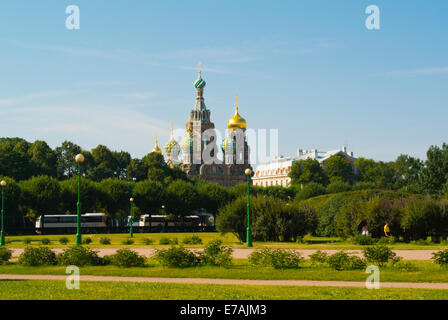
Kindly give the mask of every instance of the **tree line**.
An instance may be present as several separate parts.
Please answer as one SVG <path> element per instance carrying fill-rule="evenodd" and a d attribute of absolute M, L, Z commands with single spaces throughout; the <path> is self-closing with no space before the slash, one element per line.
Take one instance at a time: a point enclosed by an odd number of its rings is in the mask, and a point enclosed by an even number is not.
<path fill-rule="evenodd" d="M 129 153 L 112 151 L 101 144 L 89 152 L 67 140 L 53 150 L 43 141 L 28 142 L 19 138 L 0 138 L 0 178 L 8 182 L 6 189 L 6 226 L 17 228 L 30 227 L 40 214 L 75 213 L 77 197 L 77 166 L 74 160 L 77 153 L 84 153 L 85 159 L 82 168 L 82 212 L 103 212 L 124 224 L 130 208 L 129 197 L 135 197 L 136 214 L 159 214 L 165 205 L 164 212 L 180 219 L 196 209 L 203 209 L 216 215 L 220 231 L 231 231 L 243 236 L 245 226 L 242 218 L 245 212 L 246 185 L 242 184 L 227 188 L 195 178 L 190 180 L 179 168 L 168 166 L 160 153 L 149 153 L 140 159 L 130 157 Z M 346 236 L 353 233 L 360 219 L 369 220 L 363 215 L 367 210 L 357 212 L 350 208 L 351 201 L 332 202 L 328 205 L 304 206 L 304 201 L 313 200 L 311 204 L 321 203 L 312 198 L 321 195 L 336 195 L 362 191 L 389 190 L 400 199 L 430 195 L 435 202 L 439 198 L 447 198 L 448 164 L 448 146 L 444 143 L 442 147 L 432 146 L 428 150 L 426 162 L 403 154 L 390 163 L 359 158 L 353 164 L 338 156 L 328 158 L 323 169 L 317 161 L 309 159 L 295 163 L 291 169 L 292 186 L 288 188 L 278 186 L 264 187 L 252 186 L 254 227 L 254 233 L 258 239 L 294 239 L 305 231 L 320 235 L 335 235 Z M 445 201 L 432 205 L 420 204 L 429 211 L 423 217 L 428 217 L 434 212 L 445 212 Z M 400 206 L 395 200 L 377 210 L 384 212 L 388 208 Z M 408 229 L 405 225 L 390 218 L 393 225 Z M 410 205 L 400 208 L 399 212 L 410 212 Z M 375 223 L 375 230 L 385 221 L 385 217 Z M 364 208 L 362 204 L 356 204 L 352 207 Z"/>
<path fill-rule="evenodd" d="M 320 165 L 318 161 L 313 159 L 301 160 L 293 164 L 289 175 L 294 189 L 301 191 L 308 186 L 306 192 L 314 195 L 360 189 L 373 188 L 404 191 L 419 194 L 438 196 L 448 193 L 448 146 L 445 142 L 441 147 L 432 145 L 427 152 L 427 159 L 424 161 L 408 155 L 401 155 L 394 161 L 386 162 L 363 158 L 359 158 L 352 163 L 340 156 L 333 156 L 325 161 L 324 166 Z"/>

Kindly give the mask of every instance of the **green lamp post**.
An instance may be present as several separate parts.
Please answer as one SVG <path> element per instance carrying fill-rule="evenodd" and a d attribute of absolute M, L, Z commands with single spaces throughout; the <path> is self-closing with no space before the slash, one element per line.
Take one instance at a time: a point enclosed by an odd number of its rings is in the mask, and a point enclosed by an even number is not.
<path fill-rule="evenodd" d="M 250 181 L 252 173 L 252 170 L 248 168 L 248 169 L 245 170 L 245 174 L 247 177 L 247 228 L 246 247 L 252 247 L 252 237 L 251 232 L 250 213 Z"/>
<path fill-rule="evenodd" d="M 133 238 L 133 210 L 134 198 L 130 198 L 130 204 L 131 202 L 130 211 L 130 222 L 129 220 L 130 226 L 130 235 L 129 233 L 130 238 Z"/>
<path fill-rule="evenodd" d="M 165 211 L 165 207 L 166 206 L 162 205 L 162 209 L 163 219 L 162 229 L 161 232 L 164 233 L 165 233 L 165 226 L 166 222 Z"/>
<path fill-rule="evenodd" d="M 0 184 L 2 191 L 2 199 L 1 218 L 1 228 L 0 241 L 0 245 L 3 246 L 5 245 L 4 228 L 4 194 L 5 188 L 7 184 L 6 181 L 2 180 L 0 183 Z"/>
<path fill-rule="evenodd" d="M 82 243 L 81 228 L 81 179 L 81 163 L 84 162 L 85 157 L 81 154 L 77 154 L 79 155 L 76 155 L 75 160 L 78 166 L 78 192 L 77 213 L 77 226 L 76 241 L 76 245 L 81 245 Z"/>

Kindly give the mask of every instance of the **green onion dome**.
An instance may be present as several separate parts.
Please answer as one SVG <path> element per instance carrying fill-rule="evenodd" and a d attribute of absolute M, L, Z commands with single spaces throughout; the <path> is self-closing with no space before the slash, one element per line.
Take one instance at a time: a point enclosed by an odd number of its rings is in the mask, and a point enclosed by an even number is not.
<path fill-rule="evenodd" d="M 201 76 L 200 74 L 198 78 L 194 83 L 194 87 L 197 89 L 201 89 L 205 87 L 206 83 L 201 77 Z"/>

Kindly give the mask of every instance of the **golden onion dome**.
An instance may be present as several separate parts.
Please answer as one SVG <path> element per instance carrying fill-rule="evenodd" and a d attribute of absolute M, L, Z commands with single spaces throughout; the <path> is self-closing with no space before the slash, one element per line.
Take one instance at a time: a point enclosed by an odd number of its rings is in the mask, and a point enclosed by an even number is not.
<path fill-rule="evenodd" d="M 242 117 L 239 115 L 238 108 L 238 97 L 236 97 L 236 107 L 234 116 L 229 119 L 227 123 L 228 127 L 228 129 L 246 129 L 247 125 L 246 120 Z"/>
<path fill-rule="evenodd" d="M 153 148 L 152 152 L 156 152 L 157 153 L 162 154 L 162 151 L 158 145 L 158 140 L 156 135 L 156 143 L 154 149 Z"/>

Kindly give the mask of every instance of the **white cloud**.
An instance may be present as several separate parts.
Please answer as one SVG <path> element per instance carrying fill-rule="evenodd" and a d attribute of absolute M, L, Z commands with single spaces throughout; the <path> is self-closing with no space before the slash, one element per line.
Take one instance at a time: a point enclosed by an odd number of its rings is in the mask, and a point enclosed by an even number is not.
<path fill-rule="evenodd" d="M 59 90 L 57 91 L 50 91 L 34 93 L 30 93 L 24 94 L 20 96 L 7 98 L 0 98 L 0 106 L 6 106 L 15 105 L 44 98 L 60 97 L 61 96 L 73 95 L 82 92 L 81 90 Z"/>
<path fill-rule="evenodd" d="M 0 116 L 1 136 L 19 136 L 32 141 L 39 139 L 46 140 L 53 148 L 65 140 L 73 141 L 86 149 L 94 148 L 99 144 L 103 144 L 114 150 L 124 150 L 129 152 L 135 157 L 140 157 L 151 151 L 154 146 L 155 134 L 159 135 L 159 146 L 169 139 L 169 123 L 149 116 L 143 112 L 118 105 L 112 106 L 102 106 L 78 103 L 73 105 L 55 106 L 18 107 L 7 110 L 0 110 Z"/>

